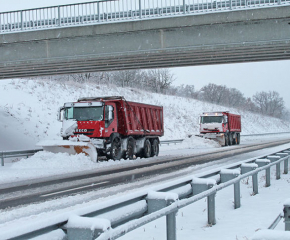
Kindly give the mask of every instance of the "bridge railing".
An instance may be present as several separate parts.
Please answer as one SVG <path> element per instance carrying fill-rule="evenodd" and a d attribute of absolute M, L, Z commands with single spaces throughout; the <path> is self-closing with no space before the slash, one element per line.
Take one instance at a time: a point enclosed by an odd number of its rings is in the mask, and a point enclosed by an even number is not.
<path fill-rule="evenodd" d="M 216 0 L 159 0 L 105 0 L 101 1 L 97 1 L 84 3 L 63 5 L 7 12 L 0 13 L 0 33 L 6 33 L 20 31 L 26 31 L 53 28 L 102 23 L 120 21 L 128 21 L 169 16 L 188 14 L 197 14 L 216 11 L 226 11 L 238 9 L 258 7 L 266 7 L 275 6 L 283 4 L 289 4 L 290 0 Z"/>

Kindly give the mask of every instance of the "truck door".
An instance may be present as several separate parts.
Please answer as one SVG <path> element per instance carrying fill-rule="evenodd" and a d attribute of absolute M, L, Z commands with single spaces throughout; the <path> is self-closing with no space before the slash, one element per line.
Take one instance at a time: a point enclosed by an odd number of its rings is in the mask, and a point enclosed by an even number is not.
<path fill-rule="evenodd" d="M 114 103 L 109 103 L 105 105 L 105 137 L 110 137 L 111 133 L 116 132 L 117 132 L 117 119 L 116 104 Z"/>

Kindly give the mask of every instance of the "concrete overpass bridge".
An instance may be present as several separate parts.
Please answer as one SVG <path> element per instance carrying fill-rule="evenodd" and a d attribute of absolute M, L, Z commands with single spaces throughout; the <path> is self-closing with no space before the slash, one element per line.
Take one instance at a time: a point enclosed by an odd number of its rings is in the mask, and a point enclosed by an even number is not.
<path fill-rule="evenodd" d="M 103 1 L 0 13 L 0 79 L 75 73 L 101 71 L 156 68 L 246 62 L 290 59 L 290 0 L 253 0 L 205 1 L 200 3 L 195 0 L 120 0 L 118 1 Z"/>

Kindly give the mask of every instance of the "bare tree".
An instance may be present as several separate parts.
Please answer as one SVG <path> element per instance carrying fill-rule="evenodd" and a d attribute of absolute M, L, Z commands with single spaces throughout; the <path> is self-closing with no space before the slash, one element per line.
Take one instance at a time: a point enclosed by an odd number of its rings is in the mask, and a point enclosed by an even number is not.
<path fill-rule="evenodd" d="M 211 103 L 220 104 L 224 104 L 227 97 L 227 90 L 226 86 L 222 85 L 218 85 L 210 83 L 202 88 L 200 90 L 202 94 L 201 95 L 202 100 L 204 100 Z"/>
<path fill-rule="evenodd" d="M 117 71 L 113 73 L 113 78 L 116 84 L 122 87 L 133 87 L 135 84 L 135 82 L 138 82 L 141 74 L 141 71 L 139 70 L 125 70 L 123 71 Z"/>
<path fill-rule="evenodd" d="M 243 106 L 246 102 L 246 100 L 242 93 L 238 90 L 235 88 L 231 88 L 227 90 L 226 96 L 224 100 L 224 104 L 231 107 L 239 107 Z"/>
<path fill-rule="evenodd" d="M 147 73 L 148 83 L 153 91 L 158 92 L 165 93 L 165 92 L 169 87 L 175 79 L 174 80 L 174 75 L 167 69 L 155 69 L 153 70 L 149 70 Z"/>
<path fill-rule="evenodd" d="M 253 100 L 260 112 L 260 113 L 271 116 L 281 118 L 283 114 L 284 109 L 285 109 L 283 97 L 280 97 L 279 93 L 275 91 L 271 91 L 267 92 L 262 91 L 257 93 L 253 96 Z"/>

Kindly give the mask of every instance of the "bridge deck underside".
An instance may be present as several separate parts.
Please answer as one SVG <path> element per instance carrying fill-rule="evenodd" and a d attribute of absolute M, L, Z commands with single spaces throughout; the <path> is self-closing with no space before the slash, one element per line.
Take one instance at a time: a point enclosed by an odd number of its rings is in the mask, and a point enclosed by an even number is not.
<path fill-rule="evenodd" d="M 104 25 L 93 25 L 85 27 L 54 29 L 28 33 L 0 36 L 0 79 L 10 78 L 40 76 L 89 72 L 174 67 L 263 61 L 285 60 L 290 59 L 290 7 L 272 8 L 276 11 L 265 9 L 260 9 L 248 11 L 232 12 L 194 16 L 190 16 L 171 19 L 155 19 L 147 21 L 115 23 Z"/>
<path fill-rule="evenodd" d="M 219 46 L 205 47 L 198 49 L 175 49 L 138 53 L 129 53 L 125 55 L 105 56 L 101 57 L 95 56 L 66 59 L 57 59 L 53 60 L 49 59 L 40 62 L 33 60 L 25 62 L 9 63 L 0 68 L 0 79 L 10 78 L 53 75 L 58 74 L 68 74 L 90 72 L 141 69 L 176 67 L 202 65 L 235 63 L 264 61 L 283 60 L 290 59 L 290 43 L 286 41 L 280 42 L 249 45 L 245 44 L 242 46 Z"/>

